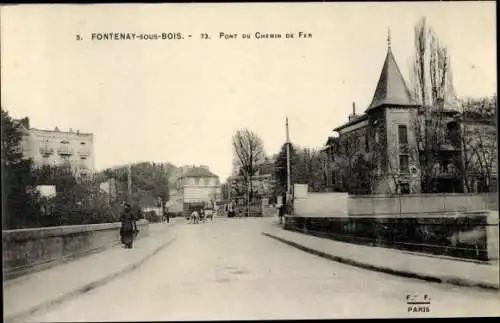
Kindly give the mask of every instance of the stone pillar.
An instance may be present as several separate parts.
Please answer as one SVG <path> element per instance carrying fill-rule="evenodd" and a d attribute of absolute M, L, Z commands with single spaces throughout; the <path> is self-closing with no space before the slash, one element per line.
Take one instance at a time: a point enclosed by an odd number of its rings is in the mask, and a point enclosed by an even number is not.
<path fill-rule="evenodd" d="M 488 260 L 499 260 L 499 211 L 497 210 L 495 211 L 488 211 L 487 217 L 486 236 L 487 242 L 487 246 Z"/>

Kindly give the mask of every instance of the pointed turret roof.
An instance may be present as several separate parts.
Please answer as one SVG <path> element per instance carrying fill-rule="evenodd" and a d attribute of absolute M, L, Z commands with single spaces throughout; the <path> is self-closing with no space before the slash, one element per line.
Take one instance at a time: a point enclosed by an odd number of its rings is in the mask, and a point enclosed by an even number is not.
<path fill-rule="evenodd" d="M 415 106 L 408 88 L 392 53 L 389 41 L 388 50 L 375 92 L 371 103 L 366 111 L 376 108 L 383 105 Z"/>

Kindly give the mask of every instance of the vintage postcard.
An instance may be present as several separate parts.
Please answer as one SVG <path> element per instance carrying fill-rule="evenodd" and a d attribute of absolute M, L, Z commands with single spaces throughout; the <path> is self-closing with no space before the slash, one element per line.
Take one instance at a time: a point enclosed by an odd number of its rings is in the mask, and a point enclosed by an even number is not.
<path fill-rule="evenodd" d="M 485 2 L 392 2 L 89 4 L 2 5 L 1 10 L 2 225 L 4 318 L 6 322 L 241 320 L 375 318 L 490 317 L 500 316 L 498 183 L 496 3 Z"/>

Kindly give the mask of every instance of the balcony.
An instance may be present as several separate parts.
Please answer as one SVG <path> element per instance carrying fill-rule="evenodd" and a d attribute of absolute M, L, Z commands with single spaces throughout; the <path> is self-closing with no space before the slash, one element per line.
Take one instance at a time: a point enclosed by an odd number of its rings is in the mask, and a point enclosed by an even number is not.
<path fill-rule="evenodd" d="M 78 163 L 78 168 L 81 170 L 89 170 L 89 168 L 86 164 L 82 163 L 80 163 L 79 165 Z"/>
<path fill-rule="evenodd" d="M 90 149 L 86 148 L 80 148 L 77 153 L 81 157 L 88 157 L 90 154 Z"/>
<path fill-rule="evenodd" d="M 44 146 L 40 147 L 40 153 L 43 155 L 41 156 L 47 157 L 53 154 L 54 153 L 54 149 L 48 146 Z"/>
<path fill-rule="evenodd" d="M 72 148 L 68 147 L 59 147 L 57 151 L 59 155 L 64 156 L 69 156 L 73 155 L 74 152 Z"/>

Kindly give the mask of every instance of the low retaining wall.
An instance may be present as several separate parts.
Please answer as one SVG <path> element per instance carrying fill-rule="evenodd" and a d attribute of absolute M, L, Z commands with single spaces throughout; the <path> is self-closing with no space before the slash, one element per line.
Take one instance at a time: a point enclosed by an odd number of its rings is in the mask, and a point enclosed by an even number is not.
<path fill-rule="evenodd" d="M 13 230 L 7 230 L 2 232 L 3 248 L 3 265 L 4 279 L 10 279 L 27 274 L 34 271 L 42 270 L 68 260 L 94 252 L 100 251 L 115 245 L 120 242 L 120 235 L 119 233 L 120 223 L 109 223 L 105 224 L 79 225 Z M 149 226 L 147 220 L 141 220 L 136 222 L 139 230 L 138 239 L 149 235 Z"/>
<path fill-rule="evenodd" d="M 389 195 L 348 195 L 347 193 L 330 192 L 326 193 L 305 193 L 300 198 L 296 197 L 293 202 L 294 214 L 298 216 L 315 218 L 326 217 L 359 216 L 366 216 L 381 215 L 385 216 L 402 215 L 411 215 L 431 213 L 456 212 L 463 212 L 483 210 L 498 210 L 498 196 L 496 193 L 474 194 L 456 194 L 452 193 L 438 194 L 425 194 L 403 195 L 387 196 Z"/>
<path fill-rule="evenodd" d="M 297 216 L 308 217 L 339 217 L 348 215 L 348 201 L 349 197 L 347 193 L 331 192 L 326 193 L 307 193 L 306 197 L 293 199 L 293 211 Z"/>
<path fill-rule="evenodd" d="M 480 212 L 465 212 L 457 216 L 449 214 L 420 214 L 416 216 L 391 216 L 337 217 L 309 217 L 289 216 L 285 217 L 285 229 L 297 231 L 347 242 L 372 245 L 435 254 L 445 255 L 458 258 L 465 258 L 484 261 L 499 260 L 499 219 L 498 212 L 482 211 Z"/>
<path fill-rule="evenodd" d="M 401 214 L 400 215 L 410 214 L 452 212 L 463 212 L 483 210 L 498 210 L 498 194 L 461 194 L 447 193 L 445 194 L 423 194 L 391 196 L 378 195 L 368 196 L 349 196 L 347 205 L 350 216 L 381 215 Z"/>

